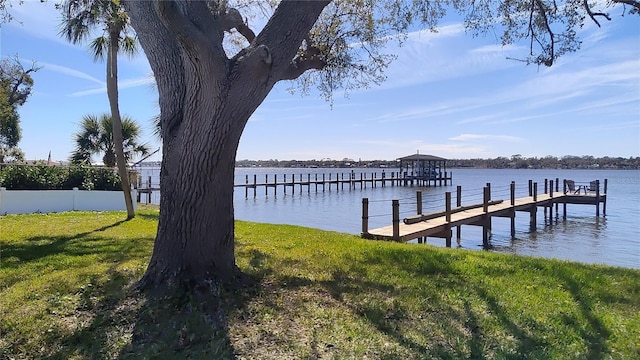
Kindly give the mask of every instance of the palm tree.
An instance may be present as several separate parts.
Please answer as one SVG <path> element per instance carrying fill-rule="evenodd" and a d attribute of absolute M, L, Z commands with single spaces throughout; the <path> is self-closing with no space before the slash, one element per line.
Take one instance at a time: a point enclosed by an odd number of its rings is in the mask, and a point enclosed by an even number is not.
<path fill-rule="evenodd" d="M 119 0 L 68 0 L 60 5 L 63 13 L 62 27 L 61 32 L 69 41 L 75 44 L 84 42 L 88 37 L 92 28 L 103 25 L 103 35 L 91 41 L 90 47 L 95 60 L 102 59 L 106 56 L 106 63 L 107 93 L 110 106 L 113 129 L 113 139 L 115 156 L 127 208 L 127 218 L 131 219 L 135 216 L 131 194 L 127 168 L 123 147 L 123 127 L 118 104 L 118 90 L 117 77 L 118 69 L 117 56 L 119 52 L 131 55 L 135 52 L 135 38 L 128 35 L 129 20 L 121 5 Z"/>
<path fill-rule="evenodd" d="M 80 130 L 74 134 L 74 139 L 76 147 L 71 157 L 71 161 L 76 163 L 80 162 L 91 163 L 91 156 L 98 154 L 103 154 L 102 160 L 105 166 L 112 167 L 116 166 L 116 161 L 115 146 L 113 134 L 112 118 L 107 114 L 103 114 L 99 116 L 93 115 L 85 115 L 80 122 Z M 125 116 L 122 119 L 123 151 L 126 163 L 135 156 L 144 156 L 148 154 L 150 150 L 146 144 L 139 144 L 138 139 L 140 135 L 140 128 L 133 120 Z"/>

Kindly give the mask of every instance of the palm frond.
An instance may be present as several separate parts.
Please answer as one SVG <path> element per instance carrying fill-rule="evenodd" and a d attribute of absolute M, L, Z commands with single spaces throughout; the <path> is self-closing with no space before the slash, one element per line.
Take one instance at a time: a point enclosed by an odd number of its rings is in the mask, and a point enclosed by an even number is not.
<path fill-rule="evenodd" d="M 137 53 L 137 41 L 136 37 L 129 36 L 125 36 L 120 39 L 119 46 L 119 48 L 120 52 L 128 56 L 129 57 L 131 57 Z"/>
<path fill-rule="evenodd" d="M 104 59 L 107 53 L 109 42 L 108 38 L 105 36 L 100 36 L 93 39 L 90 43 L 89 48 L 95 61 L 102 59 Z"/>
<path fill-rule="evenodd" d="M 103 154 L 102 160 L 106 166 L 115 166 L 115 146 L 113 140 L 113 126 L 110 114 L 102 114 L 98 116 L 94 115 L 85 115 L 80 122 L 80 130 L 74 134 L 75 148 L 71 156 L 71 161 L 91 162 L 91 155 Z M 139 144 L 138 140 L 141 133 L 141 129 L 135 121 L 127 116 L 122 116 L 123 142 L 123 146 L 127 163 L 132 156 L 144 156 L 150 152 L 150 147 L 146 144 Z"/>

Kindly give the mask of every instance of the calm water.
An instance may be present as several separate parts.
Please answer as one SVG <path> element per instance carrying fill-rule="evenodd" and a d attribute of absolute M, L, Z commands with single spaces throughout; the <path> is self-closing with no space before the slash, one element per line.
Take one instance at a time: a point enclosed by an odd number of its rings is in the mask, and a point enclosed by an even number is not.
<path fill-rule="evenodd" d="M 526 196 L 528 192 L 528 180 L 538 181 L 538 192 L 543 193 L 545 179 L 572 179 L 578 184 L 586 184 L 593 179 L 608 180 L 606 216 L 596 217 L 594 205 L 567 205 L 567 220 L 562 221 L 562 206 L 560 206 L 560 218 L 556 218 L 550 223 L 544 216 L 543 210 L 539 207 L 536 231 L 529 231 L 529 213 L 519 211 L 516 215 L 516 239 L 510 239 L 510 219 L 492 218 L 492 251 L 635 268 L 640 268 L 640 171 L 604 170 L 519 170 L 453 169 L 453 185 L 438 187 L 413 187 L 391 186 L 361 189 L 327 187 L 316 192 L 313 186 L 310 193 L 304 188 L 295 187 L 294 192 L 288 186 L 286 195 L 280 186 L 276 194 L 270 187 L 266 196 L 264 188 L 258 188 L 255 198 L 251 189 L 246 199 L 244 188 L 236 188 L 234 196 L 235 215 L 236 219 L 267 223 L 292 224 L 360 235 L 362 198 L 369 198 L 369 228 L 391 225 L 391 199 L 400 199 L 401 218 L 416 213 L 416 190 L 423 192 L 423 213 L 444 210 L 444 193 L 451 190 L 454 199 L 457 184 L 462 186 L 463 205 L 481 203 L 483 185 L 492 183 L 492 199 L 509 199 L 509 182 L 516 181 L 516 197 Z M 254 173 L 260 184 L 267 174 L 271 183 L 275 173 L 279 182 L 285 173 L 289 182 L 292 175 L 306 179 L 308 174 L 332 174 L 333 178 L 343 173 L 348 177 L 350 169 L 319 169 L 237 168 L 235 184 L 244 184 L 246 174 L 252 183 Z M 460 248 L 482 249 L 481 227 L 463 226 Z M 377 172 L 379 178 L 381 169 L 355 169 L 356 179 L 363 173 Z M 427 244 L 444 247 L 444 239 L 429 238 Z M 387 169 L 387 177 L 395 170 Z M 154 202 L 160 201 L 156 196 Z"/>

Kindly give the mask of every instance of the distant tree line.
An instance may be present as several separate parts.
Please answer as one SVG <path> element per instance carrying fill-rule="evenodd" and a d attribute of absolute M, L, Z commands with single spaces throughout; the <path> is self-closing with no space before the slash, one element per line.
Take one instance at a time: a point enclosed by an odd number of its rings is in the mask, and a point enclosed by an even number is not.
<path fill-rule="evenodd" d="M 501 169 L 505 168 L 530 169 L 640 169 L 640 157 L 631 157 L 627 158 L 619 157 L 612 157 L 576 156 L 568 155 L 560 157 L 551 156 L 526 158 L 520 155 L 514 155 L 509 158 L 505 157 L 499 157 L 492 159 L 456 159 L 447 161 L 447 166 L 454 168 L 472 167 L 473 168 L 492 168 Z"/>
<path fill-rule="evenodd" d="M 501 157 L 486 159 L 448 159 L 446 168 L 477 168 L 500 169 L 510 168 L 523 169 L 640 169 L 640 157 L 612 157 L 576 156 L 568 155 L 560 157 L 550 156 L 540 157 L 524 157 L 520 155 L 514 155 L 508 158 Z M 368 160 L 364 161 L 345 158 L 341 160 L 324 159 L 318 160 L 279 160 L 275 159 L 265 160 L 236 160 L 236 167 L 267 167 L 290 168 L 348 168 L 352 167 L 359 168 L 397 168 L 400 163 L 396 160 Z"/>

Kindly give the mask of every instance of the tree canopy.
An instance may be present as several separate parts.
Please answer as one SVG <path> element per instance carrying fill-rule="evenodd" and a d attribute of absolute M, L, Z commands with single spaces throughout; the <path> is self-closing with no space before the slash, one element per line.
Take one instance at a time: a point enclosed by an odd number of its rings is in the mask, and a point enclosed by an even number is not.
<path fill-rule="evenodd" d="M 30 95 L 34 82 L 31 74 L 39 69 L 34 63 L 30 68 L 26 69 L 17 57 L 12 58 L 8 57 L 0 60 L 0 163 L 4 162 L 8 158 L 19 159 L 22 153 L 17 147 L 21 137 L 20 119 L 17 108 L 25 103 Z"/>

